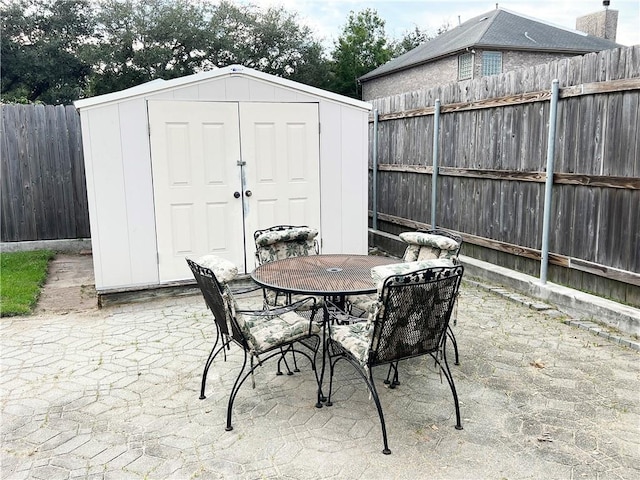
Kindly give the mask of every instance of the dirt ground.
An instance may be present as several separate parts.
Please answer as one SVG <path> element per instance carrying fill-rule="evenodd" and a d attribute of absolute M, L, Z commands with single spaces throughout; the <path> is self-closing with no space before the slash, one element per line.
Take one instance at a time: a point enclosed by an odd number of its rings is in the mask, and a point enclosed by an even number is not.
<path fill-rule="evenodd" d="M 90 253 L 70 254 L 58 253 L 50 264 L 47 279 L 33 314 L 36 315 L 49 313 L 62 314 L 73 311 L 80 311 L 97 310 L 98 306 L 93 267 L 92 257 Z"/>

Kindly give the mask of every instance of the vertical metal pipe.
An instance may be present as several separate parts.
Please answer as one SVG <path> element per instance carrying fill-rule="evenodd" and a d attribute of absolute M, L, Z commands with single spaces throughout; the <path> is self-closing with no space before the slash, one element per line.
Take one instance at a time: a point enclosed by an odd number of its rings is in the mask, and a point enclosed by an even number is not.
<path fill-rule="evenodd" d="M 378 188 L 377 184 L 378 156 L 378 109 L 374 109 L 373 114 L 373 131 L 372 164 L 372 210 L 373 208 L 372 226 L 373 230 L 377 230 L 377 192 Z"/>
<path fill-rule="evenodd" d="M 547 158 L 544 205 L 543 218 L 543 224 L 541 256 L 540 282 L 544 285 L 547 281 L 547 275 L 549 256 L 549 242 L 553 183 L 557 116 L 557 109 L 559 94 L 559 81 L 555 78 L 552 83 L 552 91 L 550 107 Z"/>
<path fill-rule="evenodd" d="M 440 127 L 440 99 L 435 99 L 434 116 L 433 148 L 433 163 L 432 186 L 431 217 L 431 228 L 436 228 L 437 193 L 438 168 L 439 146 L 438 140 Z"/>

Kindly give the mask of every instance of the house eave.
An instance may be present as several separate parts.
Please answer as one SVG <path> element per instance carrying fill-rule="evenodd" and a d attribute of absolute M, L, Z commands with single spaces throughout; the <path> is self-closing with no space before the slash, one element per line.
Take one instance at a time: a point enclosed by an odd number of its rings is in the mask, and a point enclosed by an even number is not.
<path fill-rule="evenodd" d="M 544 53 L 571 54 L 575 56 L 579 56 L 595 52 L 591 49 L 582 49 L 568 48 L 564 49 L 552 48 L 528 47 L 513 47 L 501 45 L 487 44 L 477 44 L 472 46 L 467 47 L 451 52 L 397 68 L 392 70 L 375 75 L 370 76 L 366 78 L 360 77 L 357 81 L 363 83 L 408 70 L 417 67 L 436 62 L 436 61 L 455 56 L 475 48 L 486 50 L 493 50 L 507 52 L 521 52 Z"/>

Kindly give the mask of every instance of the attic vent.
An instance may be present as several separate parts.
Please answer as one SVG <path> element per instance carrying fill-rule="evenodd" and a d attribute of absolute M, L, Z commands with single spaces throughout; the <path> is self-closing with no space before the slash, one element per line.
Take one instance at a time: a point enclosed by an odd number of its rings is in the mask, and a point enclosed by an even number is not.
<path fill-rule="evenodd" d="M 481 22 L 489 19 L 487 18 L 489 17 L 483 17 L 478 21 Z"/>

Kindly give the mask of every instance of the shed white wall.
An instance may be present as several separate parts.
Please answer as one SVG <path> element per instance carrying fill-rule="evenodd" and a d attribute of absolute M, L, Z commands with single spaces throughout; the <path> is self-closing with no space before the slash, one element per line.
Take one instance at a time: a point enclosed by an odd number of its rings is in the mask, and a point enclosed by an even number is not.
<path fill-rule="evenodd" d="M 202 81 L 145 95 L 87 107 L 80 110 L 84 146 L 96 289 L 100 291 L 159 285 L 151 164 L 146 99 L 197 101 L 269 102 L 318 102 L 321 125 L 320 142 L 321 218 L 322 251 L 326 253 L 367 253 L 367 165 L 368 145 L 367 110 L 309 94 L 271 82 L 236 74 Z"/>

